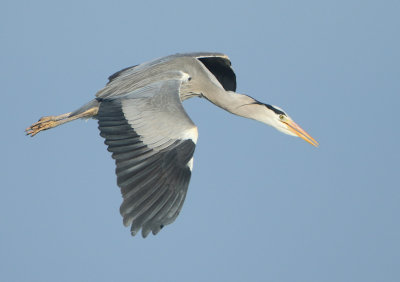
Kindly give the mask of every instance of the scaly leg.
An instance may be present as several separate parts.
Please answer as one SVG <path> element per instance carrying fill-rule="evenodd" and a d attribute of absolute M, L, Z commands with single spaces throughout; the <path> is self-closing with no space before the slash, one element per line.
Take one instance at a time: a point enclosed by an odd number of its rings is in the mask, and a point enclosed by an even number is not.
<path fill-rule="evenodd" d="M 41 131 L 50 129 L 65 123 L 81 118 L 88 118 L 92 117 L 96 115 L 98 111 L 98 107 L 93 107 L 86 111 L 77 115 L 71 116 L 70 117 L 71 113 L 68 113 L 56 116 L 47 116 L 43 117 L 37 122 L 33 124 L 25 130 L 27 135 L 34 136 Z"/>

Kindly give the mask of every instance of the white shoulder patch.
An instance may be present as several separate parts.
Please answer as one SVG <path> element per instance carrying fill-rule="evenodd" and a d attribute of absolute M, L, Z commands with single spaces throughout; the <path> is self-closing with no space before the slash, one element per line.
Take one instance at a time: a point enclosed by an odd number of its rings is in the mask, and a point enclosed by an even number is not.
<path fill-rule="evenodd" d="M 198 138 L 198 131 L 197 126 L 195 126 L 190 129 L 186 130 L 182 133 L 182 139 L 191 139 L 196 145 Z"/>
<path fill-rule="evenodd" d="M 190 171 L 192 171 L 193 165 L 193 156 L 187 164 L 188 168 L 189 166 Z"/>

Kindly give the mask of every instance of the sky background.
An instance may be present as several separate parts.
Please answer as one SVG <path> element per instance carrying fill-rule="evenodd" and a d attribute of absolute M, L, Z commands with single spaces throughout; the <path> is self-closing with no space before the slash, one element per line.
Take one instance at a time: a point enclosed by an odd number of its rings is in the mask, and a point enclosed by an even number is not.
<path fill-rule="evenodd" d="M 1 161 L 0 220 L 0 281 L 98 281 L 353 281 L 400 281 L 400 188 L 399 184 L 400 134 L 398 117 L 400 102 L 400 1 L 392 1 L 179 1 L 20 1 L 2 0 L 0 4 Z M 191 99 L 183 104 L 200 131 L 192 178 L 183 210 L 176 221 L 162 230 L 157 236 L 131 237 L 128 228 L 123 227 L 119 211 L 121 199 L 114 172 L 114 163 L 98 132 L 96 121 L 77 121 L 30 138 L 24 135 L 24 129 L 42 116 L 65 113 L 74 110 L 93 98 L 96 91 L 103 87 L 108 76 L 122 68 L 174 53 L 195 51 L 219 51 L 229 55 L 237 75 L 238 91 L 282 108 L 321 144 L 317 149 L 300 139 L 288 136 L 260 123 L 234 116 L 201 99 Z"/>

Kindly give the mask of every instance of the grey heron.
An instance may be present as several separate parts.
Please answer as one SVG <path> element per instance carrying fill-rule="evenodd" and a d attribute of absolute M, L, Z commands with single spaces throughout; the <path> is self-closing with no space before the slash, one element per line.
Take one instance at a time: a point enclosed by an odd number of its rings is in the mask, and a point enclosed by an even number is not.
<path fill-rule="evenodd" d="M 229 57 L 220 53 L 190 53 L 172 55 L 120 70 L 109 77 L 109 81 L 104 88 L 98 91 L 95 98 L 75 111 L 57 116 L 46 116 L 26 129 L 27 135 L 33 136 L 40 132 L 77 119 L 93 118 L 98 120 L 98 128 L 116 163 L 117 183 L 121 190 L 123 198 L 120 210 L 125 226 L 130 226 L 133 237 L 141 229 L 143 238 L 150 233 L 157 234 L 162 227 L 173 222 L 180 212 L 187 192 L 193 164 L 193 155 L 198 135 L 197 128 L 183 108 L 182 101 L 194 97 L 203 97 L 219 107 L 233 114 L 256 120 L 271 126 L 286 134 L 300 137 L 314 146 L 318 146 L 318 142 L 296 124 L 281 108 L 260 102 L 247 95 L 236 93 L 236 78 Z"/>

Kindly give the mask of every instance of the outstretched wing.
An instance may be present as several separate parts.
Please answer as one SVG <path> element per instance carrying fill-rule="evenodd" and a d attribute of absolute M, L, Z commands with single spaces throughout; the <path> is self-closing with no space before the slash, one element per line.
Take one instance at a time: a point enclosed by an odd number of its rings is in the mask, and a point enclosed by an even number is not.
<path fill-rule="evenodd" d="M 121 189 L 123 200 L 120 210 L 125 227 L 131 225 L 131 234 L 135 235 L 142 227 L 142 236 L 146 237 L 151 230 L 154 235 L 158 233 L 162 227 L 173 222 L 181 210 L 187 191 L 191 175 L 192 159 L 198 134 L 197 128 L 187 115 L 181 103 L 179 90 L 182 83 L 185 79 L 185 74 L 180 73 L 180 78 L 164 80 L 152 83 L 126 94 L 103 99 L 100 98 L 100 105 L 97 117 L 101 136 L 105 138 L 105 143 L 116 162 L 117 183 Z"/>

